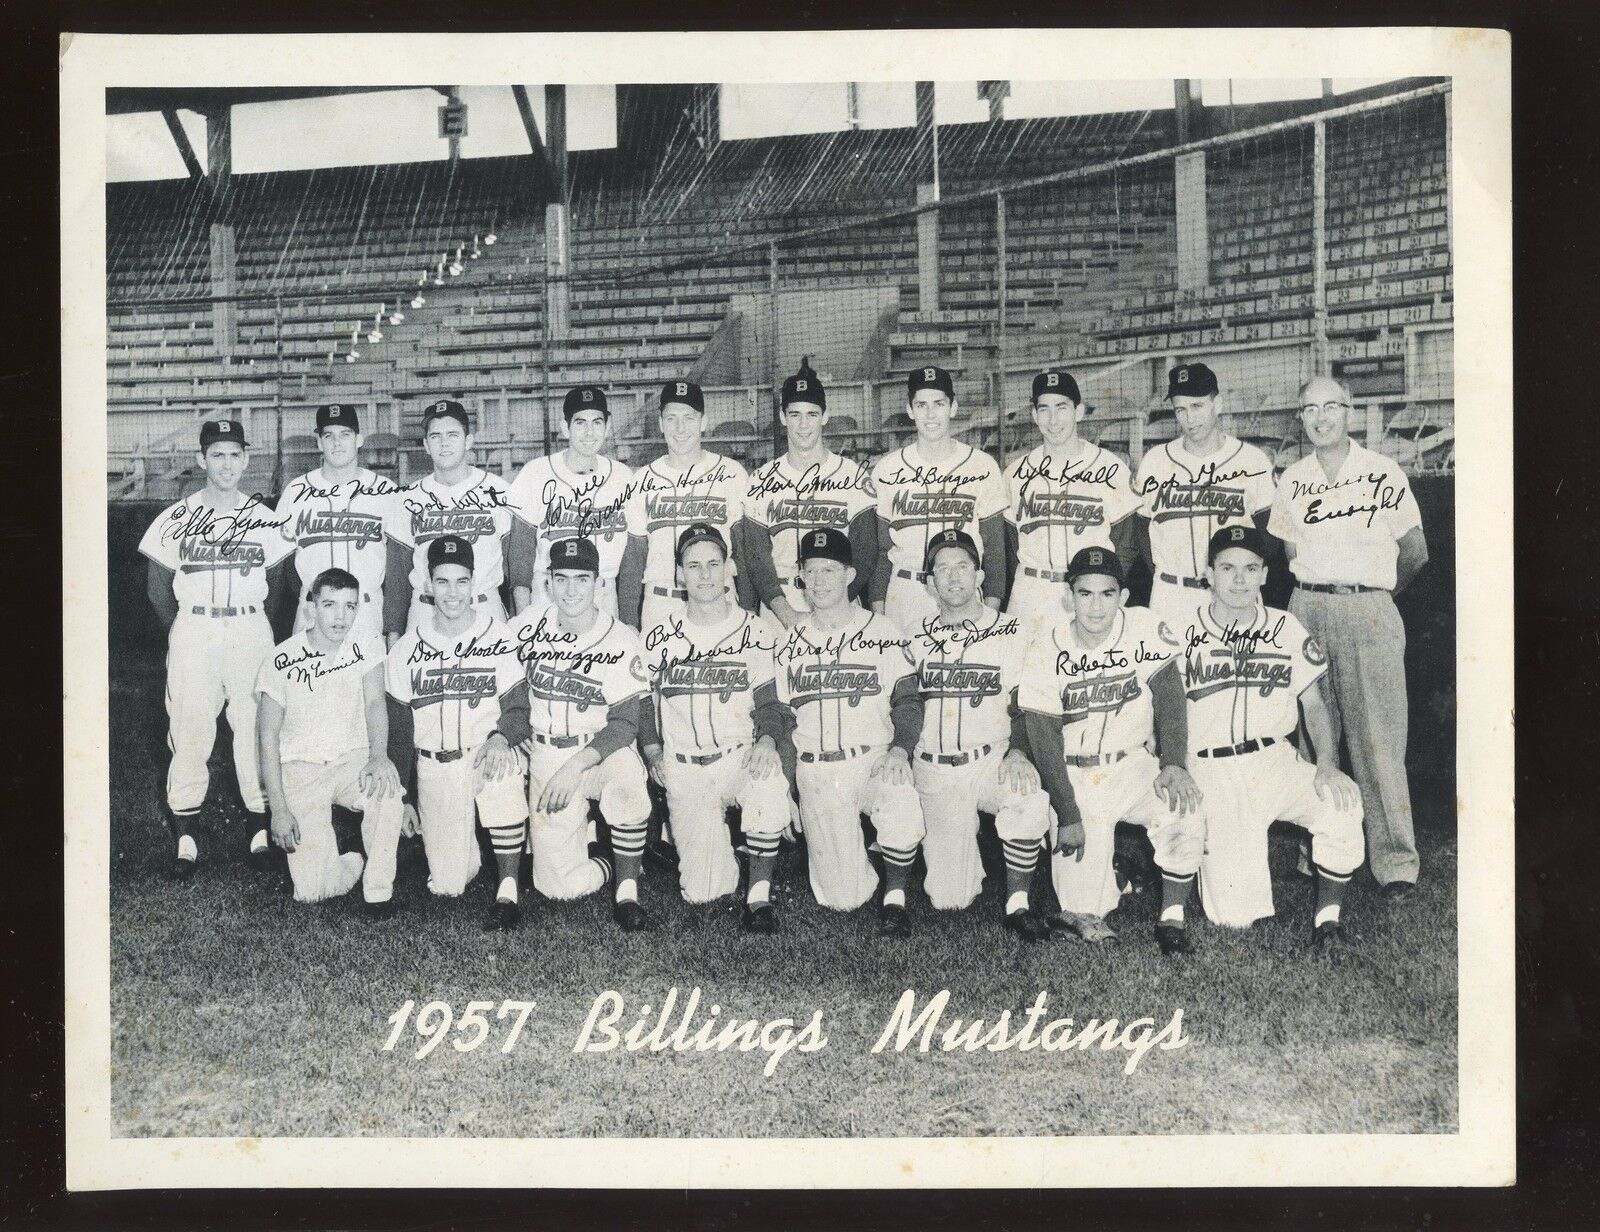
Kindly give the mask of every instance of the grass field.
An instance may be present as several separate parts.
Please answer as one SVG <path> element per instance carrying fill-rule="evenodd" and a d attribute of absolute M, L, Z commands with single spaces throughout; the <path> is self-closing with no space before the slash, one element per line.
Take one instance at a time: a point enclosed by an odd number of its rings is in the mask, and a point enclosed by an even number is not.
<path fill-rule="evenodd" d="M 292 903 L 282 874 L 255 874 L 242 859 L 244 831 L 237 821 L 202 835 L 204 862 L 193 884 L 175 887 L 164 878 L 170 846 L 159 818 L 160 662 L 121 662 L 113 682 L 112 717 L 119 757 L 113 769 L 112 986 L 114 1132 L 119 1135 L 805 1136 L 1254 1132 L 1450 1132 L 1457 1123 L 1454 828 L 1435 800 L 1419 799 L 1425 891 L 1404 907 L 1388 908 L 1361 874 L 1346 909 L 1356 946 L 1337 963 L 1308 953 L 1310 884 L 1293 877 L 1292 831 L 1273 843 L 1279 916 L 1242 935 L 1196 924 L 1196 953 L 1186 962 L 1163 961 L 1150 939 L 1155 904 L 1139 895 L 1112 918 L 1123 938 L 1095 949 L 1061 942 L 1026 949 L 998 928 L 996 877 L 972 911 L 940 916 L 914 893 L 915 937 L 894 942 L 877 939 L 868 910 L 840 916 L 812 904 L 798 860 L 790 858 L 775 888 L 784 930 L 777 938 L 743 937 L 733 905 L 685 906 L 661 876 L 647 876 L 645 896 L 658 915 L 657 932 L 625 938 L 601 899 L 557 905 L 534 899 L 520 932 L 485 936 L 478 930 L 490 890 L 482 881 L 456 902 L 428 901 L 419 843 L 405 843 L 399 886 L 411 909 L 385 924 L 367 921 L 355 900 L 309 906 Z M 1148 1053 L 1130 1077 L 1124 1051 L 870 1053 L 903 990 L 951 993 L 948 1017 L 1018 1016 L 1045 990 L 1051 1018 L 1154 1018 L 1159 1027 L 1181 1006 L 1186 1047 Z M 576 1054 L 571 1050 L 594 998 L 612 988 L 627 1002 L 620 1030 L 675 985 L 685 997 L 697 985 L 725 1017 L 806 1019 L 824 1010 L 826 1049 L 786 1055 L 765 1078 L 763 1052 Z M 418 1061 L 422 1037 L 411 1028 L 392 1052 L 382 1050 L 401 1002 L 510 1000 L 537 1002 L 516 1047 L 502 1054 L 509 1018 L 475 1051 L 459 1054 L 447 1041 Z M 215 789 L 210 814 L 227 811 Z"/>

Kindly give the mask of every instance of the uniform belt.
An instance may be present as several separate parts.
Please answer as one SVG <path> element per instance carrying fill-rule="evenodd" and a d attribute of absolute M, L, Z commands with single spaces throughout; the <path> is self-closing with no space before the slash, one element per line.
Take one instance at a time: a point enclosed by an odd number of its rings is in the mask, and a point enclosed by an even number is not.
<path fill-rule="evenodd" d="M 1023 566 L 1022 572 L 1027 576 L 1043 579 L 1054 583 L 1067 582 L 1067 573 L 1059 571 L 1036 569 L 1030 566 Z"/>
<path fill-rule="evenodd" d="M 894 576 L 899 578 L 921 582 L 926 582 L 928 575 L 925 573 L 896 568 Z"/>
<path fill-rule="evenodd" d="M 466 750 L 434 751 L 422 748 L 417 748 L 419 756 L 442 763 L 449 763 L 459 760 L 466 754 Z"/>
<path fill-rule="evenodd" d="M 953 754 L 935 754 L 919 750 L 916 755 L 919 759 L 930 763 L 949 766 L 961 766 L 986 756 L 994 750 L 995 746 L 991 744 L 972 751 Z"/>
<path fill-rule="evenodd" d="M 681 763 L 699 766 L 706 766 L 716 763 L 729 754 L 736 752 L 746 747 L 743 743 L 703 755 L 683 754 L 675 752 L 671 754 L 674 759 Z"/>
<path fill-rule="evenodd" d="M 593 738 L 592 734 L 562 736 L 550 735 L 535 731 L 530 733 L 530 740 L 556 748 L 573 748 L 590 743 Z"/>
<path fill-rule="evenodd" d="M 1129 756 L 1131 751 L 1125 750 L 1119 752 L 1088 755 L 1064 755 L 1064 763 L 1070 767 L 1087 768 L 1113 764 L 1122 760 Z"/>
<path fill-rule="evenodd" d="M 197 605 L 190 608 L 192 614 L 213 617 L 228 617 L 254 614 L 260 610 L 256 605 L 233 607 L 209 607 Z"/>
<path fill-rule="evenodd" d="M 1330 584 L 1297 582 L 1297 588 L 1312 592 L 1343 595 L 1363 593 L 1388 593 L 1388 588 L 1370 586 L 1359 584 Z"/>
<path fill-rule="evenodd" d="M 1157 573 L 1158 579 L 1169 584 L 1178 585 L 1194 589 L 1207 589 L 1208 585 L 1204 579 L 1177 575 L 1165 572 Z"/>
<path fill-rule="evenodd" d="M 808 751 L 798 751 L 799 760 L 808 764 L 822 762 L 838 762 L 853 758 L 873 750 L 873 746 L 858 746 L 848 749 L 836 750 L 813 753 Z"/>
<path fill-rule="evenodd" d="M 687 594 L 685 590 L 673 588 L 666 588 L 651 584 L 649 591 L 656 596 L 680 600 L 686 600 Z"/>
<path fill-rule="evenodd" d="M 422 603 L 429 605 L 435 605 L 436 601 L 434 597 L 430 594 L 421 594 L 418 597 Z M 473 602 L 479 604 L 487 602 L 489 598 L 489 594 L 481 594 L 474 597 Z"/>
<path fill-rule="evenodd" d="M 1251 753 L 1276 744 L 1280 738 L 1267 737 L 1269 738 L 1253 739 L 1230 746 L 1201 750 L 1197 751 L 1197 756 L 1210 759 L 1224 758 Z"/>

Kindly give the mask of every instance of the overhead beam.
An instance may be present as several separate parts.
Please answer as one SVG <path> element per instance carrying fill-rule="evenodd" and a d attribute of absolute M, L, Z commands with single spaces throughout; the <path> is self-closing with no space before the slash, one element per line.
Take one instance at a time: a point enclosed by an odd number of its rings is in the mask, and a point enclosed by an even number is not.
<path fill-rule="evenodd" d="M 175 109 L 168 108 L 162 111 L 162 115 L 188 173 L 189 178 L 193 180 L 203 180 L 205 175 L 186 132 Z"/>

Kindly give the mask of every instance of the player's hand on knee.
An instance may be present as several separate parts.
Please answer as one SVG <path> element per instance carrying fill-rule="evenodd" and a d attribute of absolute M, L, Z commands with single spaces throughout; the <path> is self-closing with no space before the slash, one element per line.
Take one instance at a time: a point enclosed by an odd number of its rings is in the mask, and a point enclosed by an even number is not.
<path fill-rule="evenodd" d="M 1175 765 L 1170 765 L 1163 768 L 1155 780 L 1153 787 L 1156 794 L 1172 811 L 1180 816 L 1185 816 L 1199 812 L 1203 799 L 1202 793 L 1186 769 Z"/>
<path fill-rule="evenodd" d="M 1319 798 L 1347 811 L 1358 807 L 1360 803 L 1360 790 L 1350 777 L 1331 765 L 1319 765 L 1314 776 L 1314 788 Z"/>
<path fill-rule="evenodd" d="M 884 614 L 885 610 L 885 602 L 881 600 L 872 602 L 872 610 L 878 614 Z"/>
<path fill-rule="evenodd" d="M 415 806 L 407 802 L 404 808 L 401 830 L 402 837 L 410 838 L 415 837 L 421 832 L 420 821 Z"/>
<path fill-rule="evenodd" d="M 565 809 L 576 793 L 584 768 L 574 762 L 570 761 L 556 772 L 545 785 L 538 804 L 538 810 L 548 814 L 558 813 Z"/>
<path fill-rule="evenodd" d="M 297 820 L 287 807 L 273 811 L 270 828 L 273 841 L 286 852 L 296 852 L 301 837 Z"/>
<path fill-rule="evenodd" d="M 753 781 L 762 781 L 782 771 L 781 761 L 774 744 L 770 736 L 763 736 L 745 753 L 743 767 Z"/>
<path fill-rule="evenodd" d="M 665 788 L 664 752 L 661 745 L 653 744 L 642 747 L 641 751 L 650 780 L 660 787 Z"/>
<path fill-rule="evenodd" d="M 1015 794 L 1032 794 L 1040 789 L 1040 780 L 1036 769 L 1020 751 L 1012 750 L 1002 759 L 999 775 L 1002 788 Z"/>
<path fill-rule="evenodd" d="M 359 777 L 358 784 L 369 800 L 380 801 L 402 794 L 398 772 L 387 756 L 380 755 L 371 759 L 364 768 Z"/>
<path fill-rule="evenodd" d="M 1077 860 L 1081 862 L 1086 841 L 1086 832 L 1081 822 L 1076 822 L 1060 827 L 1058 834 L 1055 849 L 1061 855 L 1072 855 Z"/>
<path fill-rule="evenodd" d="M 515 755 L 499 732 L 495 732 L 481 744 L 475 758 L 475 766 L 480 784 L 499 780 L 516 773 L 519 769 Z"/>
<path fill-rule="evenodd" d="M 907 786 L 912 784 L 912 776 L 908 757 L 904 749 L 892 747 L 880 759 L 871 774 L 872 778 L 887 786 Z"/>

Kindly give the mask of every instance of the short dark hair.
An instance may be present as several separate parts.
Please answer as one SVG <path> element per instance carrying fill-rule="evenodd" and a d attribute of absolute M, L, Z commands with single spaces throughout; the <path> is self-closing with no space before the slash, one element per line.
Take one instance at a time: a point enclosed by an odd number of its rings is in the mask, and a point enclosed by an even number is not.
<path fill-rule="evenodd" d="M 360 591 L 360 583 L 354 575 L 344 569 L 333 567 L 323 571 L 316 576 L 310 588 L 310 596 L 314 603 L 323 590 L 349 590 Z"/>

